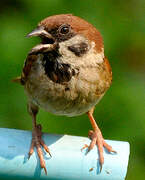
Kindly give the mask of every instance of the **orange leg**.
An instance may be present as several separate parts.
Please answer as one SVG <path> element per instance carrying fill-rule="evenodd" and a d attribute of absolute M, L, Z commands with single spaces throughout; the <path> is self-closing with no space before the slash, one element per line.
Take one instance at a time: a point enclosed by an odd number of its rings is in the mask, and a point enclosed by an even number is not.
<path fill-rule="evenodd" d="M 37 106 L 33 105 L 34 104 L 29 104 L 28 110 L 30 114 L 32 117 L 33 124 L 32 139 L 30 148 L 29 153 L 29 159 L 30 157 L 33 153 L 34 151 L 34 147 L 36 147 L 37 153 L 40 160 L 41 169 L 42 168 L 43 168 L 45 172 L 46 175 L 47 173 L 47 172 L 44 159 L 43 153 L 41 147 L 41 145 L 50 156 L 51 156 L 49 149 L 46 145 L 42 139 L 42 128 L 40 124 L 37 125 L 36 122 L 36 117 L 38 110 Z"/>
<path fill-rule="evenodd" d="M 94 118 L 93 115 L 94 108 L 92 109 L 91 110 L 87 112 L 89 118 L 93 129 L 93 131 L 89 131 L 89 136 L 91 140 L 91 142 L 88 148 L 88 153 L 96 144 L 98 147 L 99 156 L 100 168 L 100 172 L 101 172 L 104 161 L 103 151 L 103 147 L 104 147 L 109 151 L 107 152 L 112 152 L 116 153 L 117 152 L 113 150 L 112 147 L 105 142 L 101 132 L 99 128 L 96 123 Z"/>

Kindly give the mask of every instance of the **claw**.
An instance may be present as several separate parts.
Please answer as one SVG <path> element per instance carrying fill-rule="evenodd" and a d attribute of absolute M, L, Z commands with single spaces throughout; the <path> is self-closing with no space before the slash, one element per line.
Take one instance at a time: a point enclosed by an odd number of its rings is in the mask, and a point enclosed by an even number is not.
<path fill-rule="evenodd" d="M 83 149 L 90 147 L 86 144 L 81 148 L 81 151 L 83 151 Z"/>
<path fill-rule="evenodd" d="M 31 145 L 28 155 L 28 159 L 30 159 L 30 156 L 33 154 L 34 150 L 34 142 L 32 140 Z"/>
<path fill-rule="evenodd" d="M 117 154 L 117 151 L 113 150 L 109 153 Z"/>
<path fill-rule="evenodd" d="M 100 163 L 100 173 L 101 173 L 103 165 Z"/>
<path fill-rule="evenodd" d="M 100 170 L 100 174 L 101 172 L 103 167 L 104 161 L 103 151 L 103 147 L 104 147 L 106 148 L 108 152 L 112 153 L 116 153 L 114 154 L 118 153 L 112 149 L 112 147 L 105 142 L 103 137 L 100 131 L 96 131 L 92 132 L 94 131 L 89 131 L 89 136 L 91 140 L 91 142 L 89 146 L 88 145 L 88 149 L 86 153 L 87 155 L 91 150 L 91 148 L 92 150 L 95 145 L 99 146 L 98 147 L 99 158 Z"/>
<path fill-rule="evenodd" d="M 36 125 L 36 128 L 33 130 L 32 135 L 32 140 L 30 150 L 28 154 L 28 159 L 29 159 L 31 155 L 32 155 L 34 151 L 34 147 L 36 148 L 37 152 L 40 162 L 41 168 L 43 168 L 45 172 L 46 176 L 47 175 L 47 171 L 46 169 L 45 162 L 42 150 L 41 148 L 43 147 L 48 154 L 49 152 L 50 157 L 51 155 L 49 149 L 46 145 L 42 139 L 42 131 L 41 133 L 42 128 L 40 124 Z"/>
<path fill-rule="evenodd" d="M 99 158 L 100 168 L 100 172 L 102 171 L 102 167 L 104 162 L 103 147 L 105 147 L 108 151 L 108 152 L 112 153 L 111 152 L 115 153 L 117 152 L 113 150 L 112 147 L 105 142 L 101 132 L 98 126 L 95 121 L 95 120 L 93 116 L 94 107 L 87 112 L 87 113 L 93 129 L 94 129 L 94 131 L 90 130 L 92 131 L 89 131 L 89 137 L 91 140 L 91 141 L 90 145 L 88 149 L 91 150 L 96 144 L 98 147 Z"/>
<path fill-rule="evenodd" d="M 47 175 L 47 172 L 46 167 L 43 167 L 44 170 L 46 175 Z"/>
<path fill-rule="evenodd" d="M 85 154 L 86 156 L 90 151 L 90 149 L 88 148 Z"/>
<path fill-rule="evenodd" d="M 29 160 L 32 154 L 29 152 L 28 155 L 28 160 Z"/>
<path fill-rule="evenodd" d="M 43 140 L 41 138 L 40 143 L 47 153 L 52 157 L 52 156 L 49 149 L 45 144 Z"/>

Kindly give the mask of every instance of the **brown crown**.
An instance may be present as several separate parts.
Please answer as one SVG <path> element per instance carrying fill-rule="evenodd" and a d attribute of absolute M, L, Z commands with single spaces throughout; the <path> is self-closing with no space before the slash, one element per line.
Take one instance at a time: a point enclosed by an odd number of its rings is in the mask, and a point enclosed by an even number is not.
<path fill-rule="evenodd" d="M 94 41 L 96 45 L 95 45 L 97 52 L 101 52 L 103 47 L 103 41 L 102 37 L 100 33 L 94 26 L 83 19 L 79 17 L 75 16 L 74 16 L 71 14 L 62 14 L 60 15 L 56 15 L 48 17 L 41 21 L 38 26 L 39 26 L 43 25 L 45 28 L 49 30 L 56 27 L 60 26 L 62 24 L 69 24 L 73 30 L 77 33 L 82 34 L 86 37 L 91 41 Z"/>

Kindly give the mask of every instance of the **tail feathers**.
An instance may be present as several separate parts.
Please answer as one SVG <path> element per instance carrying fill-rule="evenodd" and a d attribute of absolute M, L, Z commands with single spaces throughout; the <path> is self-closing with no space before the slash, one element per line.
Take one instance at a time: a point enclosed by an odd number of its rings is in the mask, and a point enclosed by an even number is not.
<path fill-rule="evenodd" d="M 12 82 L 13 82 L 23 85 L 21 76 L 19 76 L 13 79 L 12 78 Z"/>

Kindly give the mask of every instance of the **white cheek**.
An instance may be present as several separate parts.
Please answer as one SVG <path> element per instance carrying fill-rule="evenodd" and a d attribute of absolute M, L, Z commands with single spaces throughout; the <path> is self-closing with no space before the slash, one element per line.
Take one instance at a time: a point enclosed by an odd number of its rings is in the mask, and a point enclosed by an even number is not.
<path fill-rule="evenodd" d="M 59 51 L 62 56 L 62 58 L 61 58 L 64 63 L 69 63 L 75 66 L 75 65 L 80 66 L 98 66 L 98 64 L 102 63 L 104 58 L 104 50 L 102 47 L 102 52 L 98 53 L 96 52 L 95 47 L 95 42 L 91 42 L 91 44 L 84 36 L 78 35 L 77 35 L 72 38 L 66 41 L 60 43 L 59 46 L 60 46 Z M 80 43 L 82 42 L 87 42 L 85 43 L 89 44 L 89 49 L 87 53 L 83 56 L 79 57 L 74 54 L 74 53 L 69 50 L 68 51 L 68 46 L 72 46 L 71 45 Z"/>
<path fill-rule="evenodd" d="M 64 62 L 68 63 L 68 61 L 71 63 L 76 62 L 76 58 L 78 58 L 74 53 L 69 50 L 68 51 L 68 46 L 73 46 L 71 45 L 77 44 L 82 42 L 86 42 L 88 45 L 88 42 L 84 37 L 80 35 L 77 35 L 72 38 L 66 41 L 60 43 L 59 46 L 59 48 L 60 46 L 59 51 L 62 56 L 63 63 Z"/>

